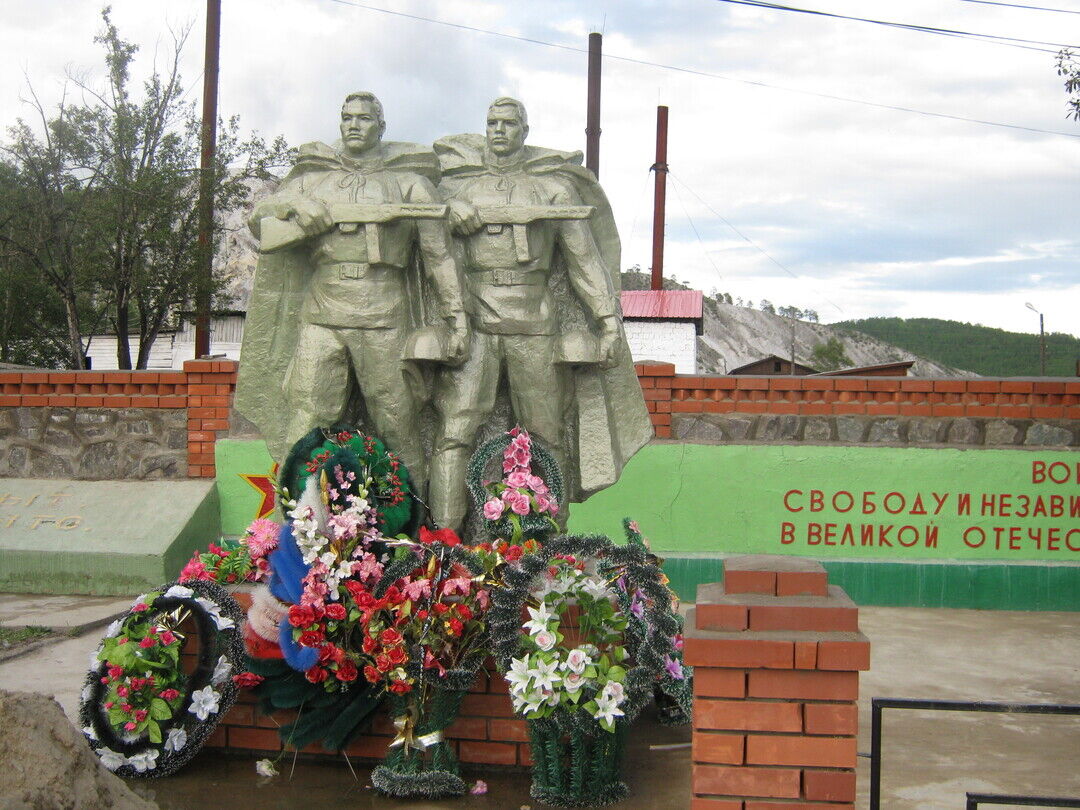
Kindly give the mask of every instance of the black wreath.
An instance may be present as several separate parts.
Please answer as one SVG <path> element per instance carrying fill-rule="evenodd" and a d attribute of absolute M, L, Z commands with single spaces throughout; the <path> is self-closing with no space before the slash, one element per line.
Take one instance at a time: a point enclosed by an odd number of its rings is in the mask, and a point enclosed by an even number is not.
<path fill-rule="evenodd" d="M 243 610 L 227 591 L 213 581 L 173 581 L 151 590 L 162 594 L 148 604 L 149 610 L 137 613 L 130 609 L 119 621 L 121 628 L 130 618 L 171 612 L 179 608 L 189 609 L 198 630 L 199 652 L 196 669 L 188 676 L 182 701 L 170 719 L 161 721 L 162 743 L 152 743 L 144 736 L 130 742 L 118 735 L 108 720 L 102 705 L 105 689 L 101 680 L 108 667 L 102 660 L 87 673 L 80 707 L 80 721 L 85 735 L 95 754 L 105 747 L 127 757 L 150 750 L 158 750 L 155 768 L 141 772 L 126 763 L 113 771 L 123 778 L 153 778 L 173 774 L 194 756 L 236 699 L 238 688 L 230 677 L 213 687 L 220 694 L 218 711 L 203 722 L 188 711 L 194 691 L 211 684 L 212 676 L 221 655 L 231 664 L 230 676 L 245 671 L 245 656 L 241 627 L 245 617 Z M 198 596 L 217 604 L 220 616 L 232 620 L 234 627 L 218 630 L 213 618 L 196 600 Z M 169 730 L 182 726 L 188 735 L 186 741 L 179 751 L 165 751 Z M 192 597 L 167 597 L 163 594 L 175 585 L 193 590 Z"/>
<path fill-rule="evenodd" d="M 670 649 L 670 638 L 678 632 L 677 622 L 672 613 L 659 607 L 668 603 L 668 589 L 662 584 L 660 568 L 648 560 L 645 548 L 634 544 L 619 546 L 603 535 L 568 536 L 560 535 L 546 542 L 537 553 L 526 555 L 517 563 L 508 565 L 504 576 L 505 588 L 494 591 L 487 615 L 493 655 L 501 672 L 509 671 L 511 660 L 520 653 L 521 616 L 529 594 L 529 586 L 557 554 L 570 555 L 576 558 L 598 557 L 603 571 L 610 573 L 617 569 L 623 569 L 628 589 L 639 588 L 647 598 L 645 610 L 645 635 L 636 652 L 635 665 L 628 670 L 624 685 L 627 697 L 621 707 L 625 714 L 615 722 L 629 724 L 647 704 L 652 696 L 656 673 L 664 671 L 664 656 Z M 552 714 L 564 731 L 587 730 L 586 716 L 579 712 Z"/>
<path fill-rule="evenodd" d="M 480 446 L 471 457 L 467 470 L 466 481 L 476 511 L 495 537 L 509 537 L 513 530 L 508 516 L 504 516 L 495 521 L 488 521 L 483 514 L 483 505 L 492 495 L 484 486 L 483 481 L 487 466 L 496 454 L 501 455 L 514 438 L 508 433 L 503 433 Z M 556 460 L 534 437 L 530 437 L 532 462 L 536 463 L 553 499 L 562 507 L 564 503 L 564 487 L 560 469 Z M 552 530 L 552 526 L 545 516 L 529 514 L 521 518 L 522 531 L 527 536 L 538 533 L 544 536 Z"/>

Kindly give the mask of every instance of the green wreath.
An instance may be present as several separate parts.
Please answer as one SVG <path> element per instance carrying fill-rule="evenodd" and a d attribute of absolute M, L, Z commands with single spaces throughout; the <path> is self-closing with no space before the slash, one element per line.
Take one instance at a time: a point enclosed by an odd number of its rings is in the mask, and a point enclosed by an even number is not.
<path fill-rule="evenodd" d="M 238 688 L 231 676 L 243 672 L 246 660 L 240 629 L 245 613 L 227 591 L 211 581 L 170 582 L 136 599 L 131 609 L 109 627 L 101 643 L 91 655 L 90 668 L 81 694 L 80 719 L 83 733 L 104 766 L 123 778 L 167 776 L 180 768 L 197 752 L 236 699 Z M 180 669 L 179 655 L 185 641 L 178 627 L 189 614 L 197 627 L 199 655 L 195 670 L 187 676 Z"/>
<path fill-rule="evenodd" d="M 534 760 L 532 796 L 551 805 L 580 807 L 601 806 L 622 800 L 628 792 L 625 783 L 620 780 L 617 763 L 627 728 L 651 699 L 657 674 L 664 671 L 664 657 L 670 648 L 670 639 L 678 632 L 678 624 L 669 608 L 669 592 L 662 581 L 660 568 L 652 562 L 642 544 L 616 545 L 604 535 L 562 536 L 547 541 L 538 553 L 521 558 L 520 563 L 508 566 L 504 578 L 505 588 L 495 591 L 487 617 L 493 655 L 501 672 L 509 672 L 512 659 L 519 654 L 522 617 L 532 584 L 556 555 L 570 555 L 578 559 L 596 558 L 605 577 L 625 576 L 628 589 L 639 589 L 646 598 L 644 636 L 635 650 L 635 665 L 627 671 L 624 682 L 627 699 L 620 705 L 625 715 L 616 719 L 614 734 L 600 729 L 596 721 L 581 712 L 556 713 L 542 719 L 528 721 Z"/>
<path fill-rule="evenodd" d="M 471 457 L 466 473 L 466 483 L 474 503 L 474 508 L 491 536 L 507 539 L 519 534 L 525 538 L 533 537 L 541 541 L 558 528 L 549 516 L 536 514 L 503 516 L 493 521 L 486 518 L 483 513 L 483 505 L 491 496 L 484 483 L 485 473 L 490 462 L 497 456 L 501 456 L 514 438 L 508 433 L 503 433 L 480 446 Z M 560 506 L 564 506 L 564 485 L 559 465 L 552 455 L 531 436 L 531 462 L 537 466 L 551 496 Z M 514 520 L 519 521 L 520 529 L 514 526 Z"/>
<path fill-rule="evenodd" d="M 280 487 L 293 499 L 299 498 L 309 478 L 324 473 L 333 481 L 335 468 L 340 466 L 345 473 L 353 472 L 361 483 L 370 478 L 369 495 L 373 497 L 378 517 L 378 527 L 384 535 L 392 536 L 407 529 L 413 518 L 415 499 L 408 470 L 396 455 L 388 450 L 381 440 L 339 423 L 329 428 L 315 428 L 294 444 L 282 468 L 279 480 Z M 342 505 L 346 505 L 342 494 Z"/>

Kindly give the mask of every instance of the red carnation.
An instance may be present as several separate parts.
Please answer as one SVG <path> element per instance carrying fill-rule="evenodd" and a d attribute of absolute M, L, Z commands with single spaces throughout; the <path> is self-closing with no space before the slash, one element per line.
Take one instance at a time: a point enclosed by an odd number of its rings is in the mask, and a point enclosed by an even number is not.
<path fill-rule="evenodd" d="M 345 619 L 346 613 L 344 606 L 339 603 L 333 603 L 326 605 L 325 614 L 327 618 L 338 621 Z"/>
<path fill-rule="evenodd" d="M 159 696 L 165 700 L 170 701 L 176 699 L 180 694 L 178 690 L 171 688 L 166 689 L 159 693 Z M 250 672 L 245 674 L 251 674 Z"/>
<path fill-rule="evenodd" d="M 453 618 L 447 623 L 450 634 L 456 637 L 461 635 L 463 628 L 463 624 L 460 620 Z"/>
<path fill-rule="evenodd" d="M 389 628 L 381 632 L 378 640 L 385 646 L 391 646 L 400 643 L 402 640 L 402 636 L 396 629 Z"/>
<path fill-rule="evenodd" d="M 426 609 L 422 609 L 416 612 L 415 616 L 419 621 L 423 621 L 427 619 L 428 615 L 428 611 Z"/>
<path fill-rule="evenodd" d="M 343 682 L 350 682 L 356 680 L 358 673 L 357 667 L 352 661 L 346 660 L 339 665 L 336 674 L 337 679 Z"/>
<path fill-rule="evenodd" d="M 370 665 L 364 667 L 363 673 L 365 678 L 368 682 L 375 683 L 381 679 L 381 673 L 374 667 Z"/>
<path fill-rule="evenodd" d="M 457 607 L 457 611 L 460 617 L 464 620 L 469 621 L 473 616 L 471 609 L 467 605 L 463 604 L 459 604 Z"/>
<path fill-rule="evenodd" d="M 387 656 L 393 665 L 400 665 L 406 662 L 407 656 L 403 646 L 397 646 L 388 651 Z"/>
<path fill-rule="evenodd" d="M 399 694 L 404 694 L 412 690 L 412 685 L 405 681 L 401 680 L 395 680 L 390 683 L 389 687 L 390 691 Z"/>
<path fill-rule="evenodd" d="M 249 671 L 245 671 L 232 677 L 232 679 L 237 686 L 241 688 L 252 688 L 261 683 L 265 678 Z M 164 693 L 161 694 L 164 698 Z"/>
<path fill-rule="evenodd" d="M 430 544 L 437 542 L 450 547 L 460 545 L 461 539 L 452 528 L 444 528 L 433 531 L 429 530 L 426 526 L 420 526 L 419 537 L 421 543 Z"/>
<path fill-rule="evenodd" d="M 320 649 L 318 663 L 326 663 L 331 662 L 340 664 L 345 658 L 345 651 L 331 643 L 328 643 Z"/>
<path fill-rule="evenodd" d="M 513 545 L 508 548 L 504 554 L 504 559 L 508 562 L 513 562 L 518 560 L 524 555 L 524 549 L 518 545 Z"/>
<path fill-rule="evenodd" d="M 294 627 L 306 627 L 314 623 L 315 617 L 313 610 L 309 605 L 294 605 L 289 608 L 288 617 L 289 623 Z"/>
<path fill-rule="evenodd" d="M 307 630 L 300 635 L 298 642 L 300 646 L 309 647 L 317 647 L 322 643 L 325 637 L 323 632 L 316 630 Z"/>
<path fill-rule="evenodd" d="M 441 602 L 437 602 L 439 603 L 434 604 L 433 608 L 437 614 L 441 615 L 447 612 L 450 608 L 450 606 Z"/>
<path fill-rule="evenodd" d="M 374 638 L 370 636 L 365 636 L 362 642 L 362 651 L 369 654 L 375 650 L 378 645 Z"/>
<path fill-rule="evenodd" d="M 321 683 L 327 679 L 328 675 L 328 670 L 318 666 L 314 666 L 305 671 L 305 676 L 308 681 L 312 683 Z"/>
<path fill-rule="evenodd" d="M 387 672 L 391 669 L 393 665 L 387 654 L 380 654 L 375 657 L 375 667 L 381 672 Z"/>

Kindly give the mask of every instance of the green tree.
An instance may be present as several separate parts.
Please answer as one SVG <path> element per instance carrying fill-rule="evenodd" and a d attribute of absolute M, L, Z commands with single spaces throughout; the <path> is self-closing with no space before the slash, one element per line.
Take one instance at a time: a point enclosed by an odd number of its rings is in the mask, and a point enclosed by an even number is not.
<path fill-rule="evenodd" d="M 1057 55 L 1057 75 L 1064 77 L 1064 85 L 1066 92 L 1069 96 L 1067 103 L 1068 112 L 1067 117 L 1080 121 L 1080 67 L 1073 53 L 1067 49 L 1063 49 Z"/>
<path fill-rule="evenodd" d="M 838 337 L 830 337 L 825 342 L 816 344 L 812 350 L 812 360 L 814 367 L 821 371 L 831 371 L 854 365 L 846 355 L 843 342 Z"/>
<path fill-rule="evenodd" d="M 199 186 L 200 123 L 194 103 L 184 101 L 179 64 L 188 29 L 175 33 L 166 69 L 159 70 L 156 63 L 137 94 L 129 71 L 138 46 L 123 40 L 105 8 L 102 13 L 104 29 L 95 39 L 105 50 L 106 80 L 100 89 L 83 76 L 68 75 L 88 103 L 60 106 L 49 115 L 34 95 L 33 105 L 41 122 L 40 136 L 21 120 L 10 132 L 8 151 L 25 198 L 22 227 L 8 233 L 8 248 L 35 266 L 65 304 L 69 362 L 75 368 L 86 367 L 82 340 L 88 316 L 95 324 L 104 314 L 117 337 L 118 367 L 145 369 L 155 338 L 180 309 L 190 306 L 198 278 L 197 217 Z M 255 136 L 241 141 L 237 118 L 218 123 L 218 152 L 214 170 L 215 244 L 220 240 L 222 217 L 247 201 L 250 179 L 268 176 L 270 167 L 288 162 L 287 147 L 281 137 L 269 144 Z M 130 337 L 138 336 L 136 358 L 131 357 Z M 222 278 L 212 280 L 212 293 L 220 292 Z"/>

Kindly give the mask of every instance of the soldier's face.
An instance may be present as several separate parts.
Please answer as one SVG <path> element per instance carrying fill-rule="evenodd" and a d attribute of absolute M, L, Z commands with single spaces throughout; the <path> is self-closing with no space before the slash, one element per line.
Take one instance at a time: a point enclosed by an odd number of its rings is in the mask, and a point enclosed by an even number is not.
<path fill-rule="evenodd" d="M 344 105 L 341 112 L 340 132 L 346 151 L 353 153 L 364 152 L 379 143 L 385 126 L 379 120 L 378 112 L 373 103 L 365 100 L 351 100 Z"/>
<path fill-rule="evenodd" d="M 512 106 L 496 106 L 489 109 L 486 130 L 487 142 L 491 152 L 497 155 L 512 155 L 522 148 L 529 128 L 523 125 L 516 108 Z"/>

